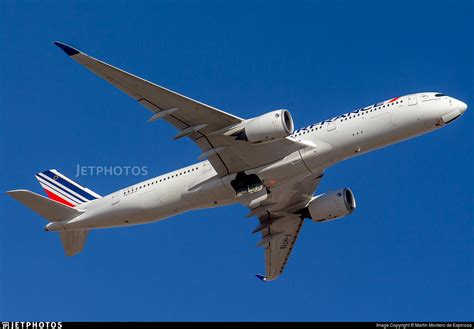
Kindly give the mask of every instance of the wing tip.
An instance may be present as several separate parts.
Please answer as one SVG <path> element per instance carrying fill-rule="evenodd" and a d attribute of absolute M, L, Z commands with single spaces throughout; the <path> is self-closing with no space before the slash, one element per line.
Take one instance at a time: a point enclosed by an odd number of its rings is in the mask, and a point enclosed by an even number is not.
<path fill-rule="evenodd" d="M 31 191 L 24 189 L 14 189 L 16 190 L 11 190 L 5 191 L 6 194 L 12 196 L 12 197 L 18 194 L 28 192 L 26 193 L 30 193 Z"/>
<path fill-rule="evenodd" d="M 255 274 L 255 278 L 256 277 L 263 282 L 267 282 L 267 280 L 265 276 L 260 274 Z"/>
<path fill-rule="evenodd" d="M 53 44 L 60 48 L 62 50 L 69 56 L 73 56 L 78 54 L 81 52 L 76 49 L 68 45 L 58 41 L 54 41 Z"/>

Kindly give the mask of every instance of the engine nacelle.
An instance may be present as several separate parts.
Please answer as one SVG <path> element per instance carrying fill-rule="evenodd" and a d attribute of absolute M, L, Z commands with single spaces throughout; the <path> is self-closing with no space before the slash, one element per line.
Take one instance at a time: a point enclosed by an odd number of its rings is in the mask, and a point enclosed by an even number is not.
<path fill-rule="evenodd" d="M 304 210 L 305 217 L 311 218 L 313 221 L 320 222 L 341 218 L 352 213 L 356 207 L 356 203 L 355 198 L 352 192 L 349 188 L 343 188 L 336 191 L 330 192 L 313 198 Z"/>
<path fill-rule="evenodd" d="M 237 137 L 237 139 L 244 140 L 254 143 L 268 142 L 274 140 L 281 139 L 286 137 L 293 133 L 294 129 L 293 120 L 289 111 L 287 110 L 276 110 L 250 120 L 246 125 L 244 129 Z"/>

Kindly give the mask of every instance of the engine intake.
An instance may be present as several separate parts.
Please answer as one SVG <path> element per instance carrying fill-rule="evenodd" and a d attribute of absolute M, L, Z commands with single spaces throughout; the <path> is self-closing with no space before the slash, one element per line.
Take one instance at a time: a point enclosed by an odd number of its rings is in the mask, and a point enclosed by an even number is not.
<path fill-rule="evenodd" d="M 292 117 L 288 110 L 276 110 L 254 118 L 248 121 L 243 131 L 236 135 L 236 140 L 245 140 L 254 143 L 260 143 L 285 138 L 294 132 L 294 125 Z"/>
<path fill-rule="evenodd" d="M 352 213 L 356 207 L 356 203 L 355 198 L 352 192 L 349 188 L 343 188 L 341 189 L 314 197 L 308 204 L 307 207 L 302 210 L 301 213 L 305 218 L 309 218 L 317 222 L 323 222 L 341 218 Z"/>

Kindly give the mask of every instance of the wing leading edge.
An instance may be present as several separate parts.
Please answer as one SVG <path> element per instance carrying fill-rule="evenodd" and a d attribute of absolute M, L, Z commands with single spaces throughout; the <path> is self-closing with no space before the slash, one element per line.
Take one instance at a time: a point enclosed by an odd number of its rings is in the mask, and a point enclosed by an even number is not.
<path fill-rule="evenodd" d="M 245 124 L 245 120 L 234 115 L 230 114 L 167 89 L 94 58 L 66 44 L 57 41 L 53 43 L 64 51 L 68 56 L 95 74 L 113 85 L 134 99 L 153 113 L 149 120 L 150 123 L 161 118 L 180 130 L 175 138 L 188 137 L 195 142 L 202 151 L 200 159 L 207 158 L 220 177 L 258 167 L 282 158 L 291 153 L 306 146 L 295 139 L 286 138 L 267 144 L 254 144 L 244 141 L 235 140 L 235 137 L 230 136 L 233 132 L 242 130 Z"/>

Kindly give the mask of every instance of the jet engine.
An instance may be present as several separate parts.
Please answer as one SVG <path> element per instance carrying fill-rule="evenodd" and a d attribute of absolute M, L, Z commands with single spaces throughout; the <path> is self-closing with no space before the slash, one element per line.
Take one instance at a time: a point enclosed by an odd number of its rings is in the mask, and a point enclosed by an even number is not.
<path fill-rule="evenodd" d="M 344 188 L 314 197 L 300 213 L 306 218 L 309 218 L 317 222 L 322 222 L 341 218 L 352 213 L 356 207 L 356 203 L 355 198 L 352 192 L 349 188 Z"/>
<path fill-rule="evenodd" d="M 254 143 L 261 143 L 284 138 L 293 133 L 294 129 L 293 120 L 289 111 L 287 110 L 277 110 L 270 112 L 249 120 L 245 126 L 244 130 L 236 135 L 236 140 L 245 140 Z"/>

